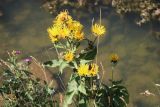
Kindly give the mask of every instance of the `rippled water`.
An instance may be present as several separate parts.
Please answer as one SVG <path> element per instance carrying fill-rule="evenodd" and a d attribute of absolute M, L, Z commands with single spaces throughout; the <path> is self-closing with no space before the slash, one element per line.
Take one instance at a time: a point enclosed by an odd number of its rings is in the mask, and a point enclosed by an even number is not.
<path fill-rule="evenodd" d="M 156 107 L 160 101 L 156 100 L 157 97 L 145 97 L 140 95 L 139 93 L 147 89 L 154 93 L 158 93 L 153 83 L 160 83 L 160 40 L 156 40 L 150 29 L 151 24 L 147 24 L 141 27 L 137 26 L 134 22 L 126 18 L 119 17 L 115 12 L 103 9 L 102 10 L 102 21 L 107 28 L 107 34 L 104 38 L 100 39 L 99 58 L 99 62 L 102 62 L 106 70 L 104 77 L 104 81 L 110 78 L 110 73 L 111 69 L 109 61 L 109 55 L 114 52 L 114 53 L 118 53 L 120 57 L 120 61 L 115 72 L 115 78 L 119 79 L 123 78 L 125 84 L 129 90 L 131 96 L 130 107 Z M 32 55 L 42 60 L 50 59 L 52 53 L 47 49 L 52 45 L 48 37 L 46 30 L 49 25 L 51 25 L 53 18 L 53 16 L 48 13 L 44 10 L 40 8 L 41 3 L 34 0 L 29 0 L 25 1 L 19 0 L 10 0 L 10 2 L 3 5 L 4 16 L 0 18 L 0 55 L 2 59 L 6 52 L 14 49 L 21 50 L 27 55 Z M 92 18 L 95 17 L 95 21 L 98 20 L 97 14 L 91 14 L 85 13 L 84 18 L 80 19 L 86 28 L 90 28 Z M 77 20 L 77 14 L 82 15 L 79 13 L 73 13 L 73 15 Z"/>

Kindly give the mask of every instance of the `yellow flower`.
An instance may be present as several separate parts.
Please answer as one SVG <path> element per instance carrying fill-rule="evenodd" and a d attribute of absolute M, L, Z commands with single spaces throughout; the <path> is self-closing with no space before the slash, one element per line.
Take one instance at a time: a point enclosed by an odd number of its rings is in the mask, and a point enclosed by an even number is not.
<path fill-rule="evenodd" d="M 94 36 L 103 36 L 105 34 L 106 30 L 104 26 L 99 24 L 94 24 L 91 29 L 93 33 L 94 34 L 96 35 Z"/>
<path fill-rule="evenodd" d="M 61 13 L 57 15 L 59 16 L 57 16 L 55 21 L 54 22 L 54 23 L 59 24 L 61 24 L 68 21 L 72 21 L 72 17 L 70 16 L 68 11 L 66 10 L 61 12 L 59 12 Z"/>
<path fill-rule="evenodd" d="M 84 76 L 88 75 L 88 73 L 89 65 L 85 64 L 81 64 L 78 69 L 78 75 L 80 76 Z"/>
<path fill-rule="evenodd" d="M 53 26 L 47 29 L 47 31 L 49 34 L 50 35 L 55 36 L 59 35 L 59 28 L 58 27 L 53 25 Z"/>
<path fill-rule="evenodd" d="M 80 32 L 82 30 L 83 26 L 80 22 L 76 21 L 75 21 L 68 23 L 68 28 L 73 31 L 79 31 Z"/>
<path fill-rule="evenodd" d="M 111 57 L 111 62 L 113 63 L 117 63 L 119 59 L 119 56 L 116 54 L 112 54 Z"/>
<path fill-rule="evenodd" d="M 64 40 L 64 38 L 69 36 L 70 32 L 70 30 L 66 27 L 62 27 L 64 28 L 61 28 L 59 32 L 60 38 L 63 38 Z"/>
<path fill-rule="evenodd" d="M 50 35 L 49 34 L 49 38 L 50 38 L 52 43 L 54 43 L 58 41 L 58 38 L 56 36 Z"/>
<path fill-rule="evenodd" d="M 57 41 L 58 41 L 58 36 L 59 32 L 57 31 L 59 31 L 57 27 L 51 26 L 53 27 L 48 28 L 47 31 L 49 33 L 49 37 L 53 43 Z"/>
<path fill-rule="evenodd" d="M 81 64 L 78 69 L 78 75 L 81 76 L 88 76 L 89 77 L 96 76 L 98 72 L 98 65 L 96 64 L 90 64 L 92 65 L 85 64 Z"/>
<path fill-rule="evenodd" d="M 98 72 L 98 65 L 96 64 L 92 64 L 91 63 L 90 68 L 88 75 L 91 76 L 96 76 Z"/>
<path fill-rule="evenodd" d="M 84 33 L 82 32 L 77 32 L 79 31 L 75 32 L 74 37 L 76 40 L 83 40 L 84 38 Z"/>
<path fill-rule="evenodd" d="M 73 52 L 70 52 L 70 51 L 66 53 L 64 57 L 65 60 L 69 62 L 71 62 L 73 60 L 74 56 Z"/>

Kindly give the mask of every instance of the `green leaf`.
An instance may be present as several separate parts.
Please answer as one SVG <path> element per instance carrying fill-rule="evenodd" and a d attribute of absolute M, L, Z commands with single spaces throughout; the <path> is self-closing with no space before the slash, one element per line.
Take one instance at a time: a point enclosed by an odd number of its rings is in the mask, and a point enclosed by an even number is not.
<path fill-rule="evenodd" d="M 127 105 L 129 102 L 129 94 L 127 90 L 124 86 L 118 85 L 116 85 L 112 87 L 111 86 L 110 91 L 112 94 L 111 96 L 113 96 L 113 103 L 115 106 L 126 107 L 127 107 Z"/>
<path fill-rule="evenodd" d="M 109 107 L 109 103 L 111 101 L 107 98 L 109 98 L 108 91 L 109 93 L 109 87 L 107 85 L 103 84 L 99 87 L 97 94 L 96 95 L 95 103 L 96 107 Z"/>
<path fill-rule="evenodd" d="M 88 60 L 80 59 L 80 64 L 85 64 L 91 62 L 93 60 Z"/>
<path fill-rule="evenodd" d="M 83 99 L 82 97 L 78 103 L 80 105 L 77 107 L 88 107 L 88 103 L 87 98 L 86 100 L 83 96 Z"/>
<path fill-rule="evenodd" d="M 69 66 L 68 62 L 67 62 L 62 59 L 58 59 L 60 60 L 53 60 L 45 62 L 44 65 L 47 67 L 59 67 L 59 70 L 61 74 L 63 73 L 63 69 L 67 67 L 69 67 Z"/>
<path fill-rule="evenodd" d="M 110 79 L 108 80 L 114 85 L 116 85 L 121 84 L 123 80 L 114 81 Z"/>
<path fill-rule="evenodd" d="M 76 92 L 78 91 L 78 84 L 76 80 L 76 77 L 75 79 L 73 75 L 72 79 L 68 82 L 67 92 L 77 91 Z"/>
<path fill-rule="evenodd" d="M 82 59 L 89 60 L 93 60 L 95 57 L 97 53 L 97 48 L 96 47 L 92 47 L 94 48 L 84 50 L 84 51 L 79 54 L 79 58 Z"/>
<path fill-rule="evenodd" d="M 85 87 L 85 82 L 81 81 L 80 85 L 78 87 L 79 92 L 84 93 L 82 94 L 87 95 Z"/>
<path fill-rule="evenodd" d="M 76 80 L 76 77 L 77 76 L 73 75 L 68 83 L 68 87 L 67 88 L 65 97 L 63 107 L 69 107 L 67 106 L 73 102 L 73 100 L 74 95 L 76 95 L 78 94 L 78 84 Z"/>
<path fill-rule="evenodd" d="M 69 66 L 68 62 L 64 61 L 59 65 L 59 70 L 61 74 L 63 73 L 63 69 L 67 67 L 69 67 Z"/>
<path fill-rule="evenodd" d="M 70 67 L 74 69 L 74 68 L 77 69 L 78 69 L 78 66 L 76 61 L 73 61 L 69 63 Z"/>
<path fill-rule="evenodd" d="M 60 64 L 64 61 L 62 59 L 58 60 L 54 59 L 56 60 L 47 61 L 43 63 L 44 66 L 49 67 L 55 67 L 60 66 Z"/>
<path fill-rule="evenodd" d="M 59 43 L 58 44 L 54 44 L 55 48 L 57 48 L 64 49 L 65 47 L 63 44 Z"/>
<path fill-rule="evenodd" d="M 65 96 L 64 103 L 64 107 L 69 107 L 67 106 L 73 102 L 73 98 L 76 93 L 77 92 L 73 91 L 71 92 L 67 92 Z"/>
<path fill-rule="evenodd" d="M 28 98 L 28 99 L 33 101 L 33 99 L 31 95 L 27 92 L 25 94 Z"/>

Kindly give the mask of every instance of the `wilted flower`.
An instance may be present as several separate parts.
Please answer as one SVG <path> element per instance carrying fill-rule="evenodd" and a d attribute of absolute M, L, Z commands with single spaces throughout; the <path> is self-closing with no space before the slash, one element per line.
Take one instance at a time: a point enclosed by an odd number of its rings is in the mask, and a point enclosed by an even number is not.
<path fill-rule="evenodd" d="M 118 62 L 119 58 L 120 57 L 116 54 L 112 54 L 111 57 L 111 62 L 115 64 Z"/>
<path fill-rule="evenodd" d="M 29 63 L 30 61 L 31 63 L 32 59 L 31 57 L 27 57 L 29 58 L 25 58 L 24 61 L 25 62 Z"/>
<path fill-rule="evenodd" d="M 92 29 L 93 34 L 95 34 L 95 36 L 103 36 L 105 34 L 106 30 L 104 26 L 100 24 L 95 24 L 93 25 L 91 31 Z"/>
<path fill-rule="evenodd" d="M 18 55 L 22 53 L 20 50 L 13 50 L 12 53 L 12 55 Z"/>

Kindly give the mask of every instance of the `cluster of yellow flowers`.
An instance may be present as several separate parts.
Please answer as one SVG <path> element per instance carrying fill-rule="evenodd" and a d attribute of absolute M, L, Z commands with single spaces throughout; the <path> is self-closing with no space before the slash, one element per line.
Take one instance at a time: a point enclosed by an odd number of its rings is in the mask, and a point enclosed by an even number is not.
<path fill-rule="evenodd" d="M 82 40 L 86 37 L 84 37 L 83 26 L 81 23 L 75 20 L 70 16 L 68 11 L 66 10 L 59 13 L 53 22 L 53 25 L 47 29 L 47 31 L 49 34 L 50 40 L 51 38 L 52 43 L 58 42 L 62 39 L 65 39 L 71 41 L 77 42 Z M 84 65 L 80 65 L 77 71 L 80 76 L 96 76 L 98 72 L 98 66 L 96 64 L 92 64 L 88 65 L 89 64 L 82 64 Z M 105 27 L 103 25 L 95 23 L 96 24 L 92 25 L 91 30 L 94 36 L 99 37 L 104 35 L 106 31 Z M 64 60 L 69 62 L 73 61 L 73 60 L 75 56 L 74 53 L 76 53 L 71 50 L 73 49 L 67 49 L 67 52 L 64 52 L 64 57 L 63 55 Z"/>
<path fill-rule="evenodd" d="M 78 40 L 83 40 L 84 38 L 84 32 L 82 31 L 83 29 L 83 25 L 79 22 L 75 20 L 70 16 L 68 11 L 66 10 L 61 12 L 60 12 L 53 22 L 53 25 L 47 29 L 47 30 L 49 34 L 49 36 L 52 42 L 54 43 L 61 39 L 67 38 L 74 39 L 80 41 Z M 106 30 L 104 26 L 100 24 L 94 24 L 91 29 L 92 33 L 96 36 L 103 36 L 105 34 Z"/>
<path fill-rule="evenodd" d="M 86 76 L 91 77 L 92 76 L 96 76 L 98 72 L 98 65 L 96 64 L 90 64 L 92 65 L 85 64 L 81 64 L 78 68 L 78 75 L 81 76 Z"/>
<path fill-rule="evenodd" d="M 68 39 L 83 40 L 84 38 L 84 32 L 82 31 L 83 27 L 83 26 L 80 22 L 73 20 L 71 16 L 69 14 L 67 10 L 60 12 L 53 22 L 53 25 L 49 28 L 47 30 L 49 34 L 49 36 L 52 42 L 54 43 L 61 39 L 70 38 Z"/>

